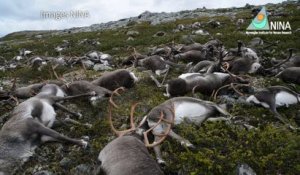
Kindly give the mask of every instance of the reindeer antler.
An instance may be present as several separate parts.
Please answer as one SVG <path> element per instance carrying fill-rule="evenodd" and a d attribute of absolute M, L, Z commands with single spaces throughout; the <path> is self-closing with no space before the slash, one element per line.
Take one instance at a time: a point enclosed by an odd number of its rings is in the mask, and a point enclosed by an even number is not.
<path fill-rule="evenodd" d="M 112 92 L 111 96 L 109 100 L 110 104 L 114 106 L 115 108 L 119 108 L 118 107 L 113 100 L 113 97 L 116 93 L 119 97 L 119 94 L 120 96 L 119 91 L 125 91 L 125 88 L 123 87 L 119 87 L 121 88 L 118 88 Z"/>
<path fill-rule="evenodd" d="M 164 113 L 161 111 L 160 117 L 157 123 L 149 129 L 147 131 L 143 132 L 144 138 L 144 143 L 146 147 L 154 147 L 162 143 L 166 138 L 171 130 L 172 125 L 174 122 L 175 114 L 174 107 L 172 104 L 172 108 L 168 110 L 170 110 L 172 114 L 172 119 L 173 120 L 169 121 L 165 119 L 164 118 Z M 148 137 L 148 133 L 151 131 L 160 124 L 161 124 L 162 121 L 166 122 L 168 125 L 168 126 L 165 133 L 163 134 L 157 134 L 152 132 L 153 134 L 154 135 L 162 137 L 157 141 L 152 142 L 150 145 Z"/>
<path fill-rule="evenodd" d="M 61 82 L 65 85 L 66 85 L 67 88 L 69 88 L 69 83 L 62 77 L 60 78 L 55 70 L 56 69 L 58 65 L 55 66 L 51 65 L 52 72 L 56 79 Z"/>
<path fill-rule="evenodd" d="M 112 98 L 114 94 L 121 95 L 117 92 L 121 90 L 123 91 L 126 90 L 122 87 L 121 87 L 119 88 L 114 91 L 113 92 L 110 98 L 109 109 L 109 121 L 111 128 L 116 134 L 116 135 L 120 137 L 130 132 L 135 130 L 136 129 L 136 125 L 135 127 L 133 116 L 134 118 L 134 113 L 136 106 L 140 103 L 134 103 L 136 104 L 132 105 L 131 109 L 130 118 L 130 122 L 131 128 L 123 131 L 119 131 L 113 126 L 112 119 L 112 106 L 115 106 L 113 107 L 118 108 L 118 106 L 114 103 Z"/>
<path fill-rule="evenodd" d="M 249 84 L 234 83 L 230 83 L 230 84 L 225 85 L 216 90 L 214 94 L 213 92 L 212 95 L 214 98 L 215 101 L 220 90 L 228 87 L 231 87 L 235 92 L 241 96 L 245 96 L 244 94 L 237 89 L 237 87 L 246 86 L 244 87 L 248 87 L 251 85 Z"/>

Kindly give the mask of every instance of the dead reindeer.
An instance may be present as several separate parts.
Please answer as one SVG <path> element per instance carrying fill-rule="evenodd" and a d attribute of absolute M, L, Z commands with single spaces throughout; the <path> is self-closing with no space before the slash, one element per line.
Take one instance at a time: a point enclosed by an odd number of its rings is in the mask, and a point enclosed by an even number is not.
<path fill-rule="evenodd" d="M 266 40 L 264 40 L 259 37 L 257 37 L 253 38 L 250 42 L 249 40 L 247 47 L 252 48 L 254 51 L 254 48 L 257 48 L 257 50 L 262 49 L 264 50 L 269 48 L 273 46 L 277 46 L 279 43 L 279 41 L 271 42 L 270 42 Z"/>
<path fill-rule="evenodd" d="M 230 48 L 228 52 L 229 52 L 229 55 L 238 56 L 242 56 L 242 48 L 243 44 L 242 41 L 238 40 L 237 43 L 238 43 L 238 47 L 236 48 Z"/>
<path fill-rule="evenodd" d="M 277 112 L 277 107 L 279 107 L 284 106 L 289 107 L 289 105 L 298 104 L 300 101 L 300 94 L 286 87 L 282 86 L 270 86 L 272 87 L 265 88 L 261 90 L 256 92 L 255 94 L 250 96 L 247 98 L 247 102 L 252 103 L 263 106 L 265 108 L 270 109 L 273 114 L 278 119 L 283 123 L 288 125 L 291 129 L 295 129 L 290 123 Z"/>
<path fill-rule="evenodd" d="M 285 69 L 275 76 L 276 77 L 280 78 L 282 80 L 287 83 L 292 83 L 300 85 L 300 67 L 290 67 Z"/>
<path fill-rule="evenodd" d="M 47 84 L 43 86 L 40 91 L 39 94 L 50 95 L 60 97 L 66 97 L 67 95 L 64 90 L 64 89 L 55 84 Z M 54 103 L 53 106 L 71 115 L 79 118 L 83 116 L 80 113 L 74 112 L 70 110 L 60 103 L 56 102 L 58 103 Z M 72 95 L 81 97 L 81 94 L 89 94 L 91 95 L 86 95 L 82 97 L 89 96 L 95 96 L 96 93 L 94 91 L 90 91 L 88 92 L 84 92 Z"/>
<path fill-rule="evenodd" d="M 78 139 L 73 139 L 62 135 L 50 128 L 52 127 L 56 117 L 56 113 L 53 107 L 54 104 L 64 100 L 74 99 L 83 96 L 94 95 L 90 93 L 76 96 L 62 97 L 61 91 L 57 91 L 53 86 L 44 87 L 37 95 L 36 95 L 19 104 L 13 111 L 10 118 L 3 126 L 0 132 L 0 174 L 13 174 L 16 168 L 20 166 L 32 156 L 36 147 L 45 142 L 52 141 L 74 144 L 81 146 L 85 148 L 88 144 L 86 141 Z"/>
<path fill-rule="evenodd" d="M 147 130 L 141 126 L 143 126 L 143 122 L 137 127 L 135 126 L 133 117 L 135 109 L 137 103 L 133 105 L 131 109 L 130 122 L 131 128 L 124 131 L 119 131 L 114 128 L 112 121 L 112 105 L 117 107 L 113 101 L 111 96 L 111 102 L 109 105 L 109 121 L 111 128 L 118 137 L 106 145 L 101 151 L 98 158 L 101 164 L 96 173 L 102 172 L 107 175 L 120 175 L 118 174 L 127 175 L 137 174 L 144 175 L 160 175 L 164 174 L 155 160 L 152 158 L 147 149 L 153 147 L 162 143 L 170 131 L 173 121 L 174 117 L 170 116 L 170 122 L 166 123 L 166 129 L 159 133 L 161 139 L 153 143 L 149 143 L 148 137 L 148 133 L 163 122 L 165 123 L 164 115 L 163 111 L 159 112 L 157 116 L 153 116 L 156 120 L 157 124 L 151 128 Z M 118 90 L 125 90 L 122 88 L 118 88 L 120 89 L 115 90 L 113 94 L 118 94 Z M 144 139 L 144 143 L 140 140 Z"/>
<path fill-rule="evenodd" d="M 97 100 L 100 100 L 106 97 L 110 97 L 112 92 L 111 91 L 107 89 L 96 85 L 84 80 L 79 80 L 81 81 L 76 81 L 66 84 L 60 87 L 66 92 L 66 94 L 70 96 L 84 93 L 95 92 L 95 96 L 90 97 L 89 99 L 92 104 L 95 104 Z"/>
<path fill-rule="evenodd" d="M 201 51 L 204 47 L 202 44 L 198 43 L 191 43 L 193 44 L 185 45 L 183 46 L 178 49 L 179 52 L 183 52 L 183 53 L 185 52 L 194 50 Z"/>
<path fill-rule="evenodd" d="M 149 54 L 151 55 L 155 55 L 162 56 L 162 57 L 167 59 L 171 56 L 173 51 L 172 47 L 166 46 L 162 47 L 154 47 L 153 51 Z"/>
<path fill-rule="evenodd" d="M 255 37 L 254 39 L 253 37 L 251 41 L 249 41 L 248 46 L 252 48 L 258 46 L 264 45 L 264 40 L 259 37 Z"/>
<path fill-rule="evenodd" d="M 208 49 L 206 48 L 204 48 L 200 51 L 196 50 L 192 50 L 182 53 L 175 55 L 174 58 L 176 61 L 181 61 L 186 63 L 191 62 L 193 62 L 195 64 L 201 61 L 205 60 L 209 60 L 212 58 L 208 56 Z"/>
<path fill-rule="evenodd" d="M 203 122 L 209 119 L 209 120 L 213 121 L 220 120 L 230 120 L 231 116 L 226 110 L 225 106 L 218 105 L 214 103 L 209 101 L 205 101 L 198 99 L 190 97 L 176 97 L 166 101 L 155 107 L 144 117 L 142 121 L 147 121 L 149 126 L 153 128 L 152 132 L 155 137 L 154 140 L 157 141 L 161 140 L 163 138 L 158 134 L 163 132 L 168 126 L 168 123 L 163 123 L 165 122 L 159 123 L 157 121 L 157 116 L 163 113 L 164 115 L 164 120 L 170 121 L 175 116 L 175 125 L 182 123 L 184 121 L 191 122 L 199 125 Z M 191 148 L 194 147 L 191 142 L 183 138 L 177 134 L 171 129 L 168 135 L 179 142 L 183 145 Z M 154 149 L 157 159 L 160 164 L 165 162 L 162 158 L 159 145 L 155 145 Z M 226 116 L 230 116 L 230 118 L 224 117 L 218 117 L 219 114 Z M 173 111 L 169 109 L 175 110 Z"/>
<path fill-rule="evenodd" d="M 28 60 L 31 60 L 27 63 L 30 64 L 31 68 L 36 71 L 41 71 L 44 66 L 48 64 L 47 63 L 44 57 L 36 56 L 34 57 L 32 57 Z"/>
<path fill-rule="evenodd" d="M 300 56 L 295 55 L 296 56 L 294 56 L 289 60 L 290 61 L 286 63 L 282 66 L 286 68 L 289 67 L 300 67 Z"/>
<path fill-rule="evenodd" d="M 135 61 L 138 60 L 143 59 L 147 57 L 147 55 L 140 54 L 139 51 L 138 53 L 134 47 L 129 47 L 126 49 L 129 50 L 127 51 L 132 50 L 133 54 L 132 54 L 126 58 L 126 59 L 122 61 L 122 66 L 130 66 L 134 65 Z"/>
<path fill-rule="evenodd" d="M 46 84 L 44 83 L 35 83 L 37 84 L 33 84 L 25 87 L 16 88 L 12 93 L 12 95 L 18 98 L 25 99 L 29 98 L 33 96 L 39 92 L 41 88 Z"/>
<path fill-rule="evenodd" d="M 235 83 L 239 84 L 242 83 L 247 83 L 241 79 L 233 77 L 234 75 L 227 73 L 216 72 L 212 73 L 203 74 L 197 73 L 188 73 L 180 75 L 177 79 L 169 80 L 167 84 L 165 85 L 166 89 L 166 93 L 163 95 L 168 97 L 175 96 L 182 96 L 190 92 L 199 92 L 205 95 L 211 95 L 223 86 L 228 84 Z"/>
<path fill-rule="evenodd" d="M 263 69 L 263 68 L 260 63 L 257 62 L 251 58 L 243 57 L 237 57 L 232 60 L 227 60 L 227 58 L 224 58 L 224 59 L 228 64 L 229 65 L 228 70 L 234 74 L 246 74 L 248 73 L 253 74 L 258 72 Z"/>
<path fill-rule="evenodd" d="M 0 99 L 7 99 L 12 97 L 22 99 L 26 99 L 32 97 L 39 92 L 41 88 L 46 84 L 44 83 L 37 83 L 29 85 L 25 87 L 16 88 L 16 79 L 14 79 L 13 84 L 10 90 L 8 91 L 4 91 L 0 92 Z"/>
<path fill-rule="evenodd" d="M 204 60 L 197 63 L 197 64 L 193 66 L 192 63 L 192 62 L 188 64 L 187 68 L 188 68 L 187 72 L 190 73 L 207 73 L 207 72 L 215 63 L 214 61 Z"/>
<path fill-rule="evenodd" d="M 89 98 L 90 102 L 94 105 L 96 105 L 97 101 L 110 96 L 112 92 L 109 90 L 100 86 L 98 86 L 88 81 L 83 80 L 75 81 L 70 82 L 72 83 L 67 82 L 64 78 L 59 78 L 56 72 L 54 67 L 52 67 L 53 72 L 57 79 L 56 81 L 50 81 L 53 82 L 56 84 L 60 85 L 61 89 L 66 95 L 70 96 L 93 92 L 95 93 L 95 96 L 93 96 Z"/>
<path fill-rule="evenodd" d="M 164 75 L 164 81 L 168 73 L 171 66 L 176 67 L 186 67 L 182 65 L 179 65 L 170 61 L 166 60 L 162 57 L 157 55 L 152 55 L 154 56 L 150 56 L 143 59 L 137 60 L 135 62 L 134 67 L 137 67 L 137 69 L 143 71 L 147 71 L 147 72 L 158 87 L 161 87 L 161 83 L 162 84 L 165 82 L 160 83 L 157 79 L 156 76 L 159 76 Z"/>
<path fill-rule="evenodd" d="M 283 68 L 296 67 L 300 67 L 300 57 L 298 56 L 293 56 L 293 51 L 298 49 L 290 48 L 288 50 L 289 53 L 286 59 L 282 61 L 273 60 L 276 64 L 274 65 L 270 68 L 266 69 L 267 71 L 271 71 L 279 68 L 280 70 L 281 66 Z"/>
<path fill-rule="evenodd" d="M 274 76 L 283 70 L 290 67 L 300 67 L 300 57 L 294 56 L 293 58 L 293 51 L 298 49 L 290 48 L 288 50 L 289 54 L 288 54 L 287 58 L 279 62 L 280 61 L 274 60 L 271 61 L 273 64 L 274 65 L 269 68 L 263 68 L 258 71 L 258 73 L 262 73 L 262 75 L 273 76 Z"/>
<path fill-rule="evenodd" d="M 87 59 L 95 63 L 100 63 L 106 65 L 110 65 L 113 61 L 113 59 L 111 55 L 102 53 L 103 52 L 95 51 L 91 51 L 86 54 L 85 55 L 86 58 L 89 58 Z"/>
<path fill-rule="evenodd" d="M 205 60 L 199 62 L 195 65 L 192 65 L 192 61 L 190 64 L 189 62 L 187 66 L 186 66 L 188 74 L 189 73 L 203 73 L 203 74 L 207 73 L 211 73 L 224 71 L 223 67 L 222 66 L 224 57 L 226 57 L 228 53 L 224 55 L 223 52 L 222 47 L 222 45 L 220 50 L 219 48 L 219 57 L 217 62 L 213 61 Z"/>
<path fill-rule="evenodd" d="M 139 60 L 143 59 L 147 57 L 146 55 L 142 55 L 142 54 L 135 52 L 137 53 L 134 53 L 128 57 L 123 61 L 122 62 L 122 66 L 130 66 L 134 64 L 135 60 Z"/>
<path fill-rule="evenodd" d="M 177 64 L 170 61 L 166 60 L 162 57 L 158 55 L 153 55 L 148 57 L 147 57 L 143 59 L 137 60 L 135 62 L 134 67 L 136 67 L 141 70 L 151 70 L 152 72 L 153 73 L 159 76 L 165 73 L 169 70 L 170 66 L 179 67 L 181 66 Z"/>
<path fill-rule="evenodd" d="M 104 74 L 95 80 L 91 82 L 91 83 L 95 85 L 100 86 L 107 89 L 112 91 L 120 87 L 131 88 L 134 86 L 134 85 L 138 80 L 134 73 L 125 69 L 120 69 L 113 71 L 104 73 Z"/>
<path fill-rule="evenodd" d="M 233 48 L 229 49 L 229 56 L 235 56 L 240 57 L 247 58 L 253 61 L 258 63 L 260 61 L 258 56 L 256 52 L 251 48 L 247 47 L 245 47 L 243 42 L 239 40 L 238 40 L 237 44 L 238 46 L 237 48 Z"/>
<path fill-rule="evenodd" d="M 214 60 L 215 55 L 219 54 L 219 50 L 224 50 L 222 42 L 217 39 L 214 39 L 210 40 L 206 43 L 200 46 L 200 44 L 193 42 L 195 43 L 186 47 L 191 47 L 185 52 L 189 52 L 192 53 L 194 53 L 189 51 L 200 51 L 202 52 L 202 56 L 201 57 L 205 59 L 203 60 Z M 192 62 L 195 63 L 200 62 L 196 60 Z M 193 54 L 195 55 L 191 55 L 192 57 L 197 55 Z M 198 52 L 193 52 L 196 53 Z"/>

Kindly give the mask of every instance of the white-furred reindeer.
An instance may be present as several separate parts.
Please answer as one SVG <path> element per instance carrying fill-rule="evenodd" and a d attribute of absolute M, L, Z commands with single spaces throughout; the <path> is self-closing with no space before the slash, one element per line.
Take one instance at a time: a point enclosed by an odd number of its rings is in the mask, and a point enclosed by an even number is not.
<path fill-rule="evenodd" d="M 168 126 L 167 123 L 162 122 L 159 124 L 157 124 L 157 118 L 156 116 L 163 112 L 165 121 L 169 121 L 173 118 L 173 114 L 169 109 L 174 109 L 174 121 L 175 125 L 182 123 L 184 121 L 191 122 L 199 125 L 203 122 L 207 120 L 215 121 L 218 120 L 230 120 L 231 117 L 220 117 L 220 115 L 231 116 L 226 110 L 226 106 L 218 105 L 212 102 L 208 101 L 204 101 L 196 98 L 188 97 L 176 97 L 166 101 L 155 107 L 145 116 L 143 120 L 148 122 L 149 127 L 158 126 L 153 129 L 152 132 L 155 137 L 155 142 L 161 139 L 160 133 Z M 168 134 L 171 138 L 175 139 L 185 146 L 190 147 L 194 147 L 192 143 L 184 138 L 177 134 L 171 129 Z M 154 149 L 158 163 L 165 163 L 161 156 L 160 147 L 159 145 L 155 145 Z"/>
<path fill-rule="evenodd" d="M 57 85 L 49 84 L 44 86 L 38 94 L 19 104 L 13 111 L 10 118 L 3 126 L 0 132 L 0 174 L 13 174 L 16 168 L 26 161 L 29 157 L 33 155 L 35 148 L 41 143 L 49 141 L 55 141 L 74 144 L 86 147 L 88 143 L 86 141 L 78 139 L 73 139 L 62 135 L 51 129 L 54 123 L 56 115 L 53 105 L 57 102 L 70 99 L 77 98 L 77 97 L 93 95 L 93 93 L 83 94 L 75 96 L 64 97 L 64 93 Z"/>
<path fill-rule="evenodd" d="M 154 141 L 153 145 L 156 156 L 158 163 L 164 164 L 165 162 L 162 158 L 159 145 L 166 136 L 166 134 L 172 138 L 176 139 L 178 141 L 183 145 L 189 147 L 194 147 L 192 143 L 177 134 L 171 129 L 167 132 L 164 132 L 171 127 L 170 123 L 179 124 L 185 121 L 200 124 L 208 119 L 212 121 L 221 120 L 229 120 L 233 117 L 226 111 L 226 106 L 218 105 L 214 103 L 209 101 L 205 101 L 198 99 L 190 97 L 177 97 L 168 100 L 155 107 L 144 117 L 139 126 L 143 126 L 145 125 L 151 128 L 151 131 L 154 136 Z M 158 121 L 158 116 L 163 115 L 163 117 Z M 113 105 L 116 106 L 112 100 L 110 100 Z M 220 117 L 220 115 L 227 116 L 225 117 Z M 145 138 L 147 143 L 147 137 L 143 137 Z"/>

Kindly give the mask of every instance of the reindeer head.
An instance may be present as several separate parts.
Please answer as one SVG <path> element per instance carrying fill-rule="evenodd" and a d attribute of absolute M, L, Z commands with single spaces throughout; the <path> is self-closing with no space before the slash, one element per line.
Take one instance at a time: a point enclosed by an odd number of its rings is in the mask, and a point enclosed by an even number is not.
<path fill-rule="evenodd" d="M 146 120 L 142 120 L 138 126 L 137 128 L 134 122 L 134 113 L 136 106 L 140 103 L 136 103 L 131 107 L 130 120 L 130 124 L 131 128 L 121 131 L 117 130 L 113 125 L 112 120 L 112 109 L 113 107 L 118 108 L 118 106 L 114 103 L 113 98 L 114 94 L 120 95 L 118 91 L 124 91 L 123 87 L 120 88 L 116 89 L 112 94 L 109 101 L 109 121 L 111 128 L 115 134 L 119 137 L 121 137 L 125 135 L 131 135 L 136 134 L 142 137 L 143 137 L 145 146 L 148 147 L 153 147 L 162 143 L 166 138 L 171 129 L 172 125 L 174 122 L 174 108 L 172 111 L 173 113 L 173 117 L 172 121 L 168 121 L 164 119 L 164 115 L 162 111 L 161 111 L 159 119 L 156 125 L 145 131 L 142 127 Z M 163 134 L 159 134 L 161 137 L 161 139 L 155 142 L 151 143 L 149 143 L 148 134 L 150 132 L 156 127 L 164 121 L 168 126 L 166 130 Z"/>

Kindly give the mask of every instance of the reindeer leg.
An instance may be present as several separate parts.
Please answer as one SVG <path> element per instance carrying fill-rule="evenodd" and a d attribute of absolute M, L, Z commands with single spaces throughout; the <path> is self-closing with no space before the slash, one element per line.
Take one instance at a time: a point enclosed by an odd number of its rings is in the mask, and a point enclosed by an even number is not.
<path fill-rule="evenodd" d="M 289 124 L 288 120 L 282 117 L 281 114 L 278 113 L 276 108 L 275 105 L 271 105 L 270 108 L 271 111 L 277 119 L 278 119 L 283 123 L 285 124 Z"/>
<path fill-rule="evenodd" d="M 33 133 L 37 133 L 41 135 L 42 135 L 42 142 L 44 139 L 44 143 L 46 141 L 56 141 L 64 143 L 69 143 L 78 145 L 83 147 L 86 148 L 88 144 L 87 142 L 81 139 L 82 140 L 75 139 L 65 136 L 64 136 L 57 132 L 51 129 L 46 127 L 42 124 L 35 120 L 31 118 L 27 120 L 28 127 L 32 130 Z"/>
<path fill-rule="evenodd" d="M 299 129 L 300 128 L 296 128 L 292 126 L 288 120 L 289 119 L 287 119 L 283 117 L 282 116 L 282 115 L 277 112 L 276 107 L 272 105 L 270 108 L 272 112 L 273 112 L 275 117 L 281 121 L 283 123 L 287 125 L 288 125 L 289 128 L 293 130 Z"/>
<path fill-rule="evenodd" d="M 158 163 L 162 165 L 165 165 L 166 163 L 163 159 L 161 154 L 160 145 L 157 145 L 153 147 L 156 157 Z M 161 137 L 159 136 L 155 136 L 155 139 L 153 140 L 157 141 L 161 139 Z"/>
<path fill-rule="evenodd" d="M 92 128 L 92 125 L 88 123 L 83 124 L 77 121 L 70 118 L 65 118 L 64 122 L 70 123 L 76 125 L 83 126 L 87 128 Z"/>
<path fill-rule="evenodd" d="M 185 139 L 177 134 L 173 131 L 171 130 L 168 135 L 174 139 L 181 143 L 181 145 L 183 145 L 190 148 L 194 148 L 194 145 L 189 141 L 186 139 Z"/>
<path fill-rule="evenodd" d="M 161 88 L 162 86 L 159 82 L 155 77 L 154 75 L 150 75 L 150 77 L 155 83 L 158 88 Z"/>
<path fill-rule="evenodd" d="M 95 96 L 96 94 L 94 91 L 92 92 L 86 93 L 77 95 L 64 97 L 60 97 L 56 96 L 52 97 L 55 102 L 59 102 L 61 101 L 73 99 L 82 97 L 91 96 Z"/>
<path fill-rule="evenodd" d="M 54 106 L 61 110 L 74 116 L 78 118 L 82 118 L 82 114 L 74 112 L 70 110 L 61 104 L 57 103 L 55 103 Z"/>
<path fill-rule="evenodd" d="M 272 113 L 273 112 L 275 117 L 281 121 L 283 123 L 287 125 L 288 125 L 289 128 L 293 130 L 294 130 L 298 128 L 293 127 L 286 118 L 283 118 L 281 114 L 278 113 L 276 109 L 275 109 L 274 113 L 272 109 Z"/>
<path fill-rule="evenodd" d="M 168 68 L 165 74 L 161 83 L 161 85 L 163 85 L 166 79 L 169 72 L 170 68 Z"/>
<path fill-rule="evenodd" d="M 154 82 L 158 88 L 161 88 L 162 87 L 162 83 L 161 85 L 155 76 L 152 72 L 146 71 L 149 75 L 150 77 Z"/>
<path fill-rule="evenodd" d="M 231 118 L 221 117 L 217 117 L 215 118 L 209 118 L 205 121 L 217 122 L 215 121 L 229 121 L 230 119 Z"/>

